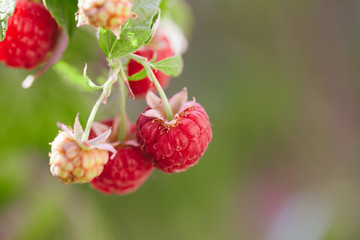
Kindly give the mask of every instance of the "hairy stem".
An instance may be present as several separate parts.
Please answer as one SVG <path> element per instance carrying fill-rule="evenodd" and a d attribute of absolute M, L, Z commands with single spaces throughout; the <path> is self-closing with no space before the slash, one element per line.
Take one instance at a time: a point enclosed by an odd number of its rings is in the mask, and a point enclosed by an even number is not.
<path fill-rule="evenodd" d="M 117 79 L 117 76 L 119 69 L 115 69 L 110 71 L 108 80 L 107 80 L 103 86 L 103 90 L 102 93 L 96 102 L 92 110 L 88 119 L 86 127 L 83 135 L 81 140 L 82 142 L 86 142 L 88 140 L 91 128 L 95 118 L 97 112 L 102 102 L 109 96 L 111 92 L 112 86 Z"/>
<path fill-rule="evenodd" d="M 169 120 L 170 122 L 173 118 L 173 114 L 167 97 L 164 91 L 161 86 L 152 70 L 152 65 L 147 59 L 147 58 L 134 54 L 129 54 L 129 57 L 143 65 L 146 71 L 146 73 L 148 77 L 155 85 L 155 87 L 156 87 L 164 105 L 165 110 L 168 122 Z"/>
<path fill-rule="evenodd" d="M 120 64 L 120 78 L 118 79 L 118 83 L 120 90 L 120 123 L 118 135 L 119 136 L 118 139 L 120 142 L 123 142 L 125 138 L 126 130 L 126 108 L 127 92 L 125 86 L 125 82 L 127 82 L 126 76 L 124 72 L 123 68 Z"/>
<path fill-rule="evenodd" d="M 157 79 L 150 66 L 151 65 L 144 65 L 147 75 L 151 81 L 155 84 L 155 88 L 156 87 L 164 105 L 165 110 L 168 122 L 169 121 L 173 120 L 173 114 L 167 97 L 165 93 Z"/>
<path fill-rule="evenodd" d="M 142 62 L 148 62 L 147 58 L 134 54 L 129 54 L 129 57 L 138 62 L 142 64 L 144 63 Z"/>

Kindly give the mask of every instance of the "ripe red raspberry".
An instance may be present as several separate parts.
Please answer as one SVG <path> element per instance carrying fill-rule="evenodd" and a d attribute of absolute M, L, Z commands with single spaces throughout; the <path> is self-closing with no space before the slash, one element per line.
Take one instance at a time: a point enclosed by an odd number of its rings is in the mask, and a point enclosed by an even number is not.
<path fill-rule="evenodd" d="M 118 194 L 123 195 L 135 191 L 150 175 L 153 169 L 151 161 L 145 158 L 142 153 L 136 142 L 131 140 L 135 132 L 134 128 L 135 126 L 128 121 L 126 121 L 126 127 L 125 142 L 121 145 L 117 142 L 118 130 L 120 123 L 120 114 L 117 117 L 104 120 L 100 122 L 95 122 L 90 133 L 90 139 L 99 135 L 106 131 L 111 127 L 113 130 L 114 135 L 112 134 L 107 140 L 113 144 L 117 144 L 117 153 L 114 158 L 108 161 L 101 175 L 94 179 L 90 184 L 97 190 L 106 194 Z"/>
<path fill-rule="evenodd" d="M 174 114 L 174 119 L 169 122 L 166 119 L 165 113 L 160 99 L 150 91 L 146 98 L 148 104 L 150 108 L 138 116 L 136 127 L 137 135 L 137 139 L 144 153 L 153 160 L 155 167 L 166 173 L 174 173 L 184 171 L 196 164 L 205 151 L 212 137 L 212 132 L 208 116 L 203 107 L 194 101 L 192 102 L 186 102 L 187 97 L 186 89 L 175 95 L 170 101 L 170 105 Z"/>
<path fill-rule="evenodd" d="M 156 53 L 156 62 L 164 59 L 170 57 L 174 56 L 174 54 L 169 41 L 167 37 L 165 36 L 158 37 L 155 35 L 152 41 L 146 46 L 138 50 L 133 54 L 139 55 L 143 57 L 146 57 L 150 62 L 153 58 Z M 135 81 L 129 81 L 130 87 L 135 97 L 143 97 L 151 88 L 155 90 L 156 89 L 154 85 L 148 77 Z M 129 62 L 127 71 L 129 76 L 131 76 L 139 72 L 143 69 L 143 66 L 137 62 L 131 59 Z M 170 78 L 170 77 L 160 71 L 156 71 L 155 68 L 153 71 L 157 79 L 162 87 L 166 87 Z"/>
<path fill-rule="evenodd" d="M 101 192 L 105 194 L 117 194 L 122 195 L 130 193 L 136 191 L 148 178 L 154 169 L 152 165 L 150 160 L 146 159 L 143 155 L 139 147 L 129 146 L 119 146 L 116 148 L 117 152 L 114 159 L 110 159 L 104 168 L 103 172 L 90 183 L 92 187 Z"/>
<path fill-rule="evenodd" d="M 55 43 L 58 30 L 58 25 L 49 12 L 41 3 L 23 0 L 17 0 L 15 10 L 13 16 L 8 19 L 8 27 L 5 39 L 0 44 L 0 60 L 4 61 L 7 66 L 18 68 L 32 69 L 39 65 L 48 55 Z"/>

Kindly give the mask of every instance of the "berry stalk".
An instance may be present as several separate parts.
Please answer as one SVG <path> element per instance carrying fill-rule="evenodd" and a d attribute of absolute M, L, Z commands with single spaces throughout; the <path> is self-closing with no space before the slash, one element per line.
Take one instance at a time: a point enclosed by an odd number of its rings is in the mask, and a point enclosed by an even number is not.
<path fill-rule="evenodd" d="M 97 112 L 102 102 L 104 102 L 111 92 L 112 86 L 117 80 L 117 76 L 119 72 L 119 68 L 115 68 L 110 71 L 108 80 L 107 80 L 103 86 L 103 90 L 102 93 L 96 102 L 92 110 L 88 119 L 86 127 L 83 135 L 81 140 L 82 142 L 86 142 L 88 140 L 91 128 L 95 118 Z"/>
<path fill-rule="evenodd" d="M 143 65 L 147 75 L 150 80 L 154 83 L 157 90 L 164 105 L 165 110 L 168 122 L 169 120 L 170 122 L 173 118 L 173 114 L 170 106 L 169 101 L 165 93 L 155 75 L 152 70 L 152 65 L 146 58 L 133 54 L 128 55 L 134 60 L 138 62 Z"/>
<path fill-rule="evenodd" d="M 127 92 L 125 88 L 125 82 L 127 82 L 127 79 L 125 73 L 121 64 L 120 65 L 119 67 L 120 71 L 120 78 L 118 78 L 118 83 L 120 91 L 120 115 L 121 113 L 120 120 L 119 134 L 118 132 L 119 139 L 117 139 L 121 142 L 124 140 L 126 132 L 126 103 L 127 97 L 126 99 Z"/>

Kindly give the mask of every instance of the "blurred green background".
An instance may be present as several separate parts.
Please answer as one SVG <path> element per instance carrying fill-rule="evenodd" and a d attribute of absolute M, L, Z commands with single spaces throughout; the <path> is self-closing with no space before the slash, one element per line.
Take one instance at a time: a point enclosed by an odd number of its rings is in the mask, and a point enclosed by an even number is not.
<path fill-rule="evenodd" d="M 206 0 L 189 1 L 195 18 L 189 49 L 184 57 L 185 69 L 180 78 L 173 79 L 167 92 L 170 96 L 186 85 L 191 95 L 206 108 L 213 126 L 213 139 L 200 163 L 184 173 L 169 175 L 156 171 L 138 191 L 126 196 L 104 196 L 87 185 L 63 185 L 50 174 L 48 163 L 49 144 L 57 134 L 57 121 L 71 125 L 77 112 L 81 112 L 80 119 L 84 124 L 98 93 L 83 92 L 67 82 L 54 70 L 50 70 L 29 89 L 21 89 L 21 82 L 29 73 L 0 66 L 0 240 L 45 239 L 174 239 L 310 240 L 360 240 L 360 161 L 359 157 L 360 119 L 359 105 L 360 95 L 360 0 L 228 0 L 224 1 Z M 95 76 L 104 71 L 105 64 L 95 36 L 85 28 L 77 30 L 63 58 L 80 69 L 88 62 L 90 75 Z M 116 114 L 116 93 L 101 110 L 97 119 L 102 119 Z M 128 103 L 130 118 L 135 121 L 138 113 L 145 107 L 143 100 L 135 100 Z"/>

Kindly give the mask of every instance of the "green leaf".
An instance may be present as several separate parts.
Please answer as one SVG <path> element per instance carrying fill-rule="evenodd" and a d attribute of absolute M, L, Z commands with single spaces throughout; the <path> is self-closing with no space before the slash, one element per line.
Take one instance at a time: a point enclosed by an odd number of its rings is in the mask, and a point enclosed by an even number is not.
<path fill-rule="evenodd" d="M 180 75 L 183 70 L 183 61 L 181 56 L 175 56 L 173 57 L 167 58 L 157 62 L 156 63 L 153 59 L 151 62 L 154 67 L 158 70 L 166 74 L 166 75 L 176 77 Z M 147 77 L 145 69 L 143 68 L 142 70 L 128 77 L 129 82 L 130 81 L 137 81 Z"/>
<path fill-rule="evenodd" d="M 131 76 L 128 77 L 128 80 L 131 81 L 137 81 L 143 79 L 147 77 L 145 69 L 143 68 L 142 70 L 136 73 Z"/>
<path fill-rule="evenodd" d="M 177 77 L 178 76 L 182 73 L 183 69 L 183 61 L 181 56 L 176 56 L 168 58 L 167 58 L 157 62 L 153 63 L 153 66 L 158 70 L 164 73 L 169 76 Z"/>
<path fill-rule="evenodd" d="M 63 61 L 59 61 L 56 65 L 53 66 L 53 70 L 54 69 L 61 75 L 62 75 L 65 80 L 77 86 L 86 91 L 91 91 L 95 89 L 88 84 L 89 79 L 84 78 L 83 73 L 82 75 L 78 69 Z"/>
<path fill-rule="evenodd" d="M 149 27 L 152 29 L 151 34 L 147 40 L 145 41 L 144 45 L 147 45 L 152 39 L 155 33 L 157 26 L 159 25 L 160 19 L 161 13 L 160 15 L 161 9 L 159 8 L 156 14 L 153 18 L 152 25 Z"/>
<path fill-rule="evenodd" d="M 75 14 L 76 13 L 78 8 L 77 5 L 77 1 L 73 0 L 44 0 L 45 5 L 53 16 L 57 21 L 60 26 L 64 28 L 69 36 L 70 36 L 75 27 L 76 27 Z"/>
<path fill-rule="evenodd" d="M 99 43 L 101 48 L 104 53 L 109 59 L 118 58 L 133 52 L 140 48 L 150 41 L 152 37 L 153 33 L 153 29 L 156 21 L 160 16 L 159 12 L 158 14 L 159 8 L 160 0 L 134 0 L 132 11 L 138 16 L 130 19 L 121 27 L 120 39 L 117 39 L 115 35 L 111 31 L 100 28 L 99 31 Z"/>
<path fill-rule="evenodd" d="M 15 8 L 16 1 L 14 0 L 0 0 L 0 41 L 4 40 L 6 34 L 7 26 L 7 21 L 8 17 L 12 16 L 13 13 Z"/>

